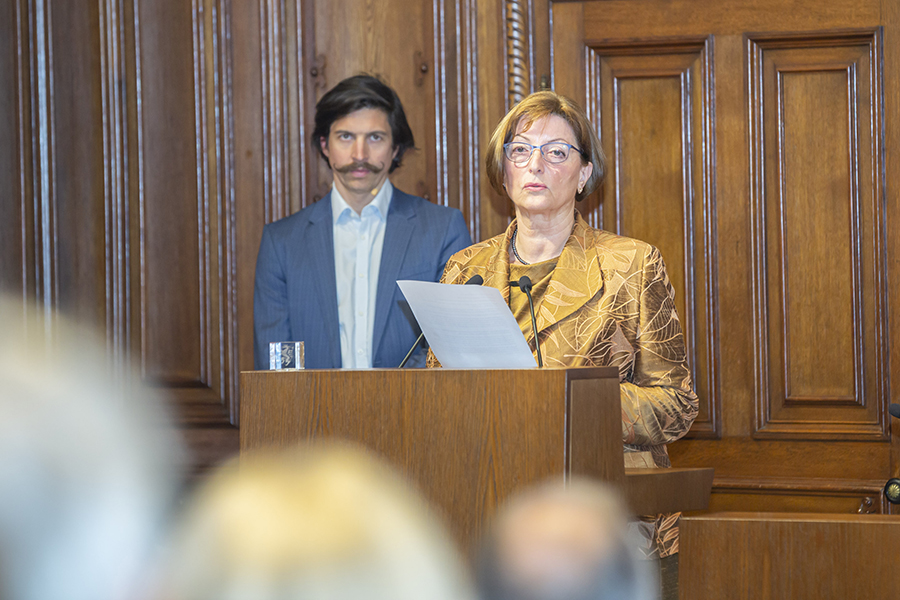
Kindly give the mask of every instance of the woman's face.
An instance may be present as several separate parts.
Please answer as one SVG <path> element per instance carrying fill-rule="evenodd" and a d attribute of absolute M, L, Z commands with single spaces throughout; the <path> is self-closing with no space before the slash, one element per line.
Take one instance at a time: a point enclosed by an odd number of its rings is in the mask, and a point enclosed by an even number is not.
<path fill-rule="evenodd" d="M 593 167 L 591 163 L 584 164 L 578 151 L 571 148 L 565 161 L 555 164 L 547 161 L 538 149 L 534 149 L 527 161 L 517 165 L 504 156 L 504 185 L 518 212 L 531 216 L 543 215 L 547 217 L 573 212 L 576 193 L 590 177 Z M 572 128 L 561 116 L 550 115 L 534 121 L 526 132 L 524 122 L 519 124 L 511 142 L 524 142 L 537 147 L 554 141 L 569 144 L 580 150 Z"/>

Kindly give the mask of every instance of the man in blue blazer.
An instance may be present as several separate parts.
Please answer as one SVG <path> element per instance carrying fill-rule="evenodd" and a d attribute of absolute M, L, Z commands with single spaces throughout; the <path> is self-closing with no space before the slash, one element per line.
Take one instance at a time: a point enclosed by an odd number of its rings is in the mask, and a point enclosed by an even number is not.
<path fill-rule="evenodd" d="M 254 368 L 269 369 L 269 342 L 304 341 L 306 368 L 397 367 L 421 332 L 396 282 L 403 279 L 438 281 L 449 256 L 472 243 L 462 214 L 456 209 L 438 206 L 392 187 L 387 175 L 399 166 L 404 152 L 415 144 L 397 93 L 375 77 L 363 75 L 346 79 L 324 95 L 317 105 L 313 141 L 335 175 L 332 189 L 323 199 L 291 216 L 265 226 L 257 260 L 254 299 Z M 424 366 L 425 346 L 420 343 L 408 366 Z"/>

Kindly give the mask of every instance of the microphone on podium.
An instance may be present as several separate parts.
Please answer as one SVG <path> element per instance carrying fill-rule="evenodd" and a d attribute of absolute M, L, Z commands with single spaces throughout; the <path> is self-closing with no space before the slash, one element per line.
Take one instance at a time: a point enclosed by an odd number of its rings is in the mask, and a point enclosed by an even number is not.
<path fill-rule="evenodd" d="M 894 403 L 892 403 L 889 407 L 889 412 L 892 416 L 897 418 L 900 419 L 900 404 Z"/>
<path fill-rule="evenodd" d="M 526 276 L 522 276 L 518 281 L 513 281 L 509 282 L 509 285 L 520 288 L 526 295 L 529 305 L 533 332 L 536 348 L 537 358 L 539 367 L 543 367 L 542 355 L 539 342 L 533 303 L 531 292 L 533 286 L 530 278 Z"/>
<path fill-rule="evenodd" d="M 402 369 L 410 359 L 415 349 L 424 338 L 424 331 L 418 337 L 398 367 Z M 481 285 L 484 280 L 480 274 L 476 274 L 467 280 L 464 285 Z"/>

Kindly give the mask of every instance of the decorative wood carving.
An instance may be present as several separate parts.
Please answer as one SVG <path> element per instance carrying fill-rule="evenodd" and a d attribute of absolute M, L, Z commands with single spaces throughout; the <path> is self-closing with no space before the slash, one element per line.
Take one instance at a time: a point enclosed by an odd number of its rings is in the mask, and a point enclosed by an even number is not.
<path fill-rule="evenodd" d="M 285 15 L 285 0 L 259 0 L 262 53 L 262 70 L 263 150 L 264 178 L 263 202 L 265 209 L 265 222 L 273 222 L 291 213 L 289 169 L 288 165 L 290 153 L 288 75 L 286 34 L 288 30 Z"/>
<path fill-rule="evenodd" d="M 885 380 L 888 356 L 883 334 L 888 326 L 883 278 L 874 275 L 884 271 L 882 109 L 881 30 L 820 34 L 753 36 L 747 40 L 750 99 L 751 176 L 756 344 L 756 438 L 829 439 L 887 439 L 888 429 L 884 408 L 888 402 Z"/>
<path fill-rule="evenodd" d="M 691 430 L 691 437 L 719 437 L 721 405 L 718 366 L 717 242 L 716 229 L 714 91 L 712 38 L 695 38 L 680 40 L 640 40 L 592 44 L 588 51 L 586 112 L 601 134 L 609 168 L 602 190 L 579 207 L 593 225 L 650 242 L 659 247 L 665 257 L 676 292 L 676 304 L 684 327 L 687 350 L 702 408 Z"/>
<path fill-rule="evenodd" d="M 506 0 L 507 56 L 508 98 L 508 104 L 510 108 L 530 93 L 531 87 L 528 64 L 529 66 L 530 47 L 528 40 L 527 9 L 526 0 Z"/>
<path fill-rule="evenodd" d="M 200 378 L 225 402 L 232 424 L 238 424 L 238 344 L 236 316 L 236 252 L 234 178 L 233 121 L 231 85 L 231 54 L 227 42 L 230 30 L 230 3 L 226 0 L 194 0 L 194 60 L 196 133 L 197 145 L 198 235 L 200 246 L 200 319 L 201 333 Z"/>
<path fill-rule="evenodd" d="M 446 0 L 437 0 L 436 5 L 434 52 L 436 161 L 437 203 L 459 208 L 465 216 L 473 240 L 481 239 L 480 192 L 481 180 L 480 123 L 478 75 L 478 43 L 477 0 L 459 0 L 449 6 Z"/>

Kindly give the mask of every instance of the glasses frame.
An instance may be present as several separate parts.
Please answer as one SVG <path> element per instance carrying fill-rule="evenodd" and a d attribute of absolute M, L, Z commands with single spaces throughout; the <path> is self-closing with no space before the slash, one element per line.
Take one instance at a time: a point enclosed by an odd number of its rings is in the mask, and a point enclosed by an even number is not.
<path fill-rule="evenodd" d="M 568 160 L 568 154 L 563 161 L 557 162 L 553 162 L 548 159 L 544 152 L 544 147 L 551 145 L 558 145 L 565 146 L 578 152 L 583 158 L 588 159 L 587 155 L 580 149 L 576 146 L 565 142 L 559 142 L 555 141 L 546 143 L 539 146 L 533 145 L 526 142 L 518 142 L 514 141 L 503 144 L 503 148 L 505 158 L 515 165 L 523 165 L 528 163 L 531 159 L 535 150 L 540 150 L 541 158 L 550 164 L 562 164 Z M 508 155 L 508 149 L 512 144 L 528 146 L 532 149 L 527 158 L 521 162 L 517 162 Z"/>

